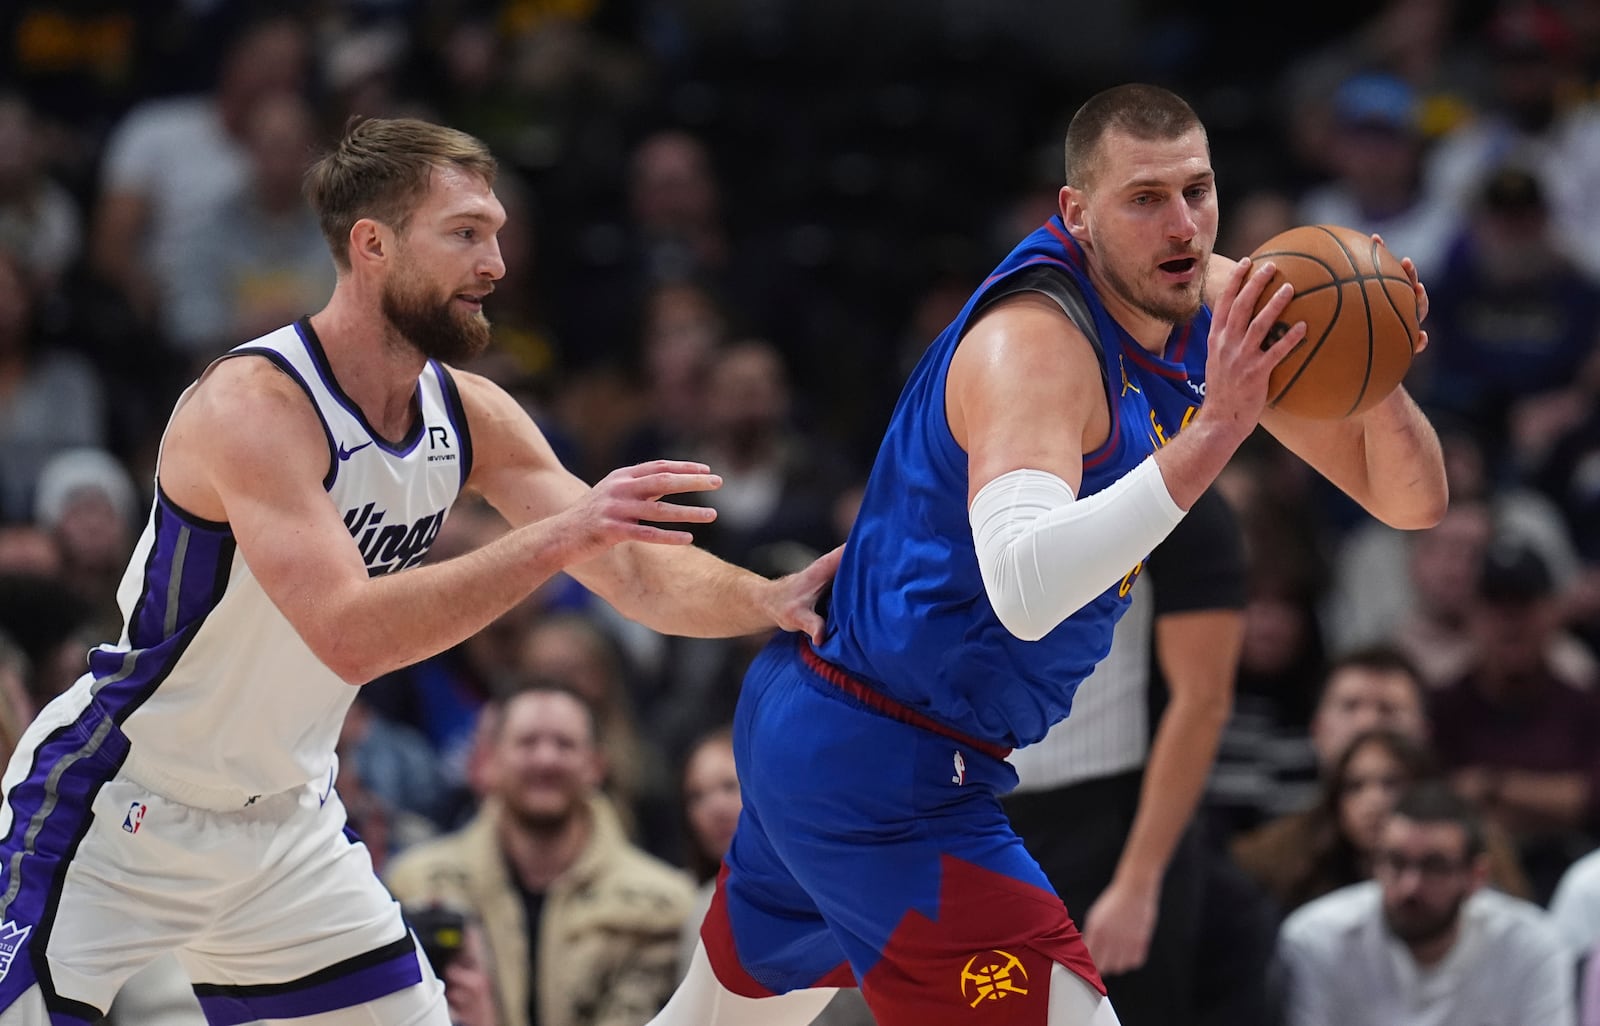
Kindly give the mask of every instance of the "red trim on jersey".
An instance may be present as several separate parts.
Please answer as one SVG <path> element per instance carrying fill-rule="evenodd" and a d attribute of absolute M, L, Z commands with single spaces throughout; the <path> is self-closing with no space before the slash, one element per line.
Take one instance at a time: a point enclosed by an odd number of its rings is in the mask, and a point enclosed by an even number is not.
<path fill-rule="evenodd" d="M 997 759 L 1005 760 L 1013 749 L 973 738 L 934 720 L 890 698 L 860 681 L 815 653 L 808 640 L 802 637 L 800 643 L 802 659 L 814 673 L 870 708 L 893 719 L 934 733 Z"/>
<path fill-rule="evenodd" d="M 1077 241 L 1062 229 L 1056 226 L 1054 219 L 1046 221 L 1044 227 L 1062 243 L 1068 260 L 1074 267 L 1083 268 L 1083 262 L 1081 250 Z"/>
<path fill-rule="evenodd" d="M 924 1026 L 931 1023 L 970 1023 L 980 1026 L 1047 1026 L 1052 966 L 1058 962 L 1105 995 L 1105 989 L 1082 938 L 1058 896 L 1031 884 L 948 855 L 942 856 L 939 907 L 933 919 L 913 909 L 898 923 L 879 961 L 860 982 L 878 1026 Z"/>
<path fill-rule="evenodd" d="M 1167 366 L 1160 363 L 1139 345 L 1135 343 L 1124 347 L 1125 351 L 1143 368 L 1167 378 L 1182 381 L 1187 379 L 1187 372 L 1185 368 Z"/>

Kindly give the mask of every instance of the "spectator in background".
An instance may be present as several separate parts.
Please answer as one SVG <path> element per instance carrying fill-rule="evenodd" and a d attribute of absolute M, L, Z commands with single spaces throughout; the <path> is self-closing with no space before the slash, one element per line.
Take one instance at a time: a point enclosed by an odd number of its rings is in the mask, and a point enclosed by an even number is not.
<path fill-rule="evenodd" d="M 94 622 L 89 628 L 113 637 L 121 628 L 121 615 L 117 607 L 117 591 L 134 544 L 142 498 L 127 470 L 111 453 L 95 448 L 76 448 L 59 453 L 46 464 L 39 477 L 34 507 L 34 522 L 54 537 L 62 560 L 58 578 L 85 604 Z"/>
<path fill-rule="evenodd" d="M 1284 922 L 1278 946 L 1288 974 L 1289 1008 L 1286 1026 L 1322 1026 L 1411 1022 L 1434 1024 L 1484 1022 L 1574 1026 L 1574 965 L 1546 913 L 1534 904 L 1484 887 L 1489 871 L 1480 822 L 1472 804 L 1436 780 L 1417 786 L 1400 799 L 1380 830 L 1374 858 L 1375 880 L 1345 887 L 1301 907 Z"/>
<path fill-rule="evenodd" d="M 584 611 L 564 610 L 542 614 L 527 625 L 514 658 L 515 674 L 561 683 L 581 695 L 597 716 L 599 733 L 607 740 L 602 789 L 612 801 L 631 839 L 663 857 L 670 847 L 675 799 L 665 758 L 649 736 L 642 731 L 637 715 L 631 668 L 623 649 L 600 622 Z"/>
<path fill-rule="evenodd" d="M 1489 476 L 1499 480 L 1537 466 L 1561 432 L 1582 420 L 1600 394 L 1600 277 L 1575 265 L 1558 238 L 1558 212 L 1551 208 L 1540 172 L 1511 161 L 1494 167 L 1474 199 L 1467 222 L 1430 282 L 1429 345 L 1417 368 L 1422 399 L 1431 409 L 1452 414 L 1498 443 L 1485 453 Z"/>
<path fill-rule="evenodd" d="M 1434 757 L 1415 732 L 1376 725 L 1359 731 L 1349 740 L 1324 776 L 1316 803 L 1302 811 L 1275 820 L 1235 840 L 1231 851 L 1242 868 L 1271 894 L 1283 916 L 1324 894 L 1373 877 L 1372 861 L 1382 825 L 1402 792 L 1438 774 Z M 1515 897 L 1527 898 L 1531 891 L 1513 849 L 1499 833 L 1485 837 L 1489 860 L 1489 885 Z"/>
<path fill-rule="evenodd" d="M 103 385 L 92 364 L 75 352 L 42 346 L 34 321 L 36 290 L 14 258 L 0 252 L 0 522 L 21 522 L 31 519 L 39 475 L 50 458 L 70 448 L 105 444 L 107 411 Z"/>
<path fill-rule="evenodd" d="M 99 205 L 94 220 L 90 257 L 96 272 L 123 297 L 143 324 L 156 325 L 172 344 L 206 350 L 216 342 L 196 327 L 194 307 L 206 305 L 184 274 L 187 255 L 215 231 L 224 204 L 241 190 L 249 174 L 249 157 L 245 141 L 256 107 L 263 98 L 282 92 L 305 92 L 309 77 L 309 37 L 305 25 L 290 13 L 269 13 L 247 22 L 223 45 L 217 82 L 209 92 L 191 96 L 144 100 L 120 120 L 105 148 Z"/>
<path fill-rule="evenodd" d="M 1338 85 L 1332 97 L 1332 133 L 1325 156 L 1333 179 L 1310 188 L 1299 200 L 1296 221 L 1306 224 L 1335 224 L 1380 234 L 1393 252 L 1407 254 L 1430 279 L 1430 297 L 1437 293 L 1432 281 L 1463 219 L 1454 197 L 1436 195 L 1422 174 L 1427 141 L 1423 134 L 1421 101 L 1410 85 L 1396 74 L 1367 71 L 1350 76 Z M 1428 324 L 1430 338 L 1436 337 L 1432 315 Z"/>
<path fill-rule="evenodd" d="M 1564 680 L 1547 655 L 1557 626 L 1554 586 L 1548 568 L 1531 548 L 1512 542 L 1494 542 L 1485 552 L 1468 629 L 1476 641 L 1474 659 L 1464 676 L 1435 694 L 1429 711 L 1437 750 L 1456 787 L 1515 839 L 1538 902 L 1547 902 L 1561 873 L 1577 855 L 1592 848 L 1600 820 L 1600 696 L 1593 680 Z"/>
<path fill-rule="evenodd" d="M 21 95 L 0 90 L 0 250 L 14 257 L 37 290 L 49 294 L 80 255 L 83 244 L 82 215 L 77 201 L 69 191 L 47 173 L 45 143 L 31 108 Z"/>
<path fill-rule="evenodd" d="M 665 1002 L 675 982 L 677 939 L 693 904 L 693 886 L 685 875 L 629 844 L 613 806 L 600 791 L 606 757 L 597 716 L 585 698 L 566 688 L 532 680 L 501 700 L 496 732 L 488 739 L 487 796 L 480 814 L 464 829 L 412 848 L 392 861 L 385 879 L 396 898 L 410 909 L 441 905 L 461 910 L 482 921 L 493 963 L 491 974 L 497 998 L 499 1026 L 620 1026 L 644 1024 Z"/>
<path fill-rule="evenodd" d="M 224 199 L 219 216 L 236 231 L 204 233 L 180 258 L 188 313 L 181 342 L 193 361 L 195 374 L 238 340 L 254 338 L 321 308 L 332 294 L 335 270 L 317 219 L 302 196 L 302 182 L 318 142 L 312 110 L 305 99 L 290 91 L 263 97 L 249 113 L 241 137 L 247 156 L 247 172 L 238 190 Z"/>
<path fill-rule="evenodd" d="M 1572 257 L 1592 274 L 1600 274 L 1600 106 L 1585 96 L 1573 31 L 1564 8 L 1543 0 L 1499 0 L 1485 34 L 1491 65 L 1485 80 L 1491 92 L 1480 110 L 1438 139 L 1428 161 L 1428 175 L 1464 209 L 1470 206 L 1494 172 L 1510 154 L 1528 161 L 1547 191 L 1554 229 Z"/>
<path fill-rule="evenodd" d="M 841 462 L 831 457 L 827 447 L 796 423 L 788 371 L 782 354 L 769 341 L 746 339 L 724 346 L 712 355 L 705 397 L 704 431 L 688 455 L 717 468 L 724 481 L 716 496 L 717 520 L 697 533 L 698 543 L 730 562 L 749 567 L 759 547 L 795 542 L 820 553 L 838 544 L 830 516 L 831 506 L 850 478 Z"/>
<path fill-rule="evenodd" d="M 0 754 L 8 760 L 23 732 L 36 711 L 27 689 L 27 681 L 30 671 L 27 654 L 0 630 Z"/>

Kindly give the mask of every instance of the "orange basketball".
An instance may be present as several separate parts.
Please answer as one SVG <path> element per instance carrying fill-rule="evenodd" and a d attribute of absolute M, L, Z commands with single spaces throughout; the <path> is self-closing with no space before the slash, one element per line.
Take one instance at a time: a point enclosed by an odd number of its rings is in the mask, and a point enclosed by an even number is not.
<path fill-rule="evenodd" d="M 1276 367 L 1270 377 L 1268 406 L 1301 417 L 1331 420 L 1353 416 L 1377 404 L 1397 386 L 1408 371 L 1419 337 L 1417 297 L 1397 257 L 1367 234 L 1332 224 L 1295 227 L 1270 239 L 1251 255 L 1252 262 L 1272 261 L 1277 275 L 1264 291 L 1258 311 L 1283 280 L 1293 284 L 1295 294 L 1270 336 L 1276 338 L 1301 319 L 1307 324 L 1307 335 Z"/>

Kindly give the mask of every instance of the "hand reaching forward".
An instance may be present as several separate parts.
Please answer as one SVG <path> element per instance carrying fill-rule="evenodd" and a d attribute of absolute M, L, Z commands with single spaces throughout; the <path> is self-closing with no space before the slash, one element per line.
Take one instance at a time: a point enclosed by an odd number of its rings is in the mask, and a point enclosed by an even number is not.
<path fill-rule="evenodd" d="M 625 541 L 687 546 L 695 540 L 690 532 L 656 525 L 677 523 L 702 524 L 715 520 L 715 509 L 663 501 L 663 495 L 708 491 L 721 487 L 722 479 L 702 463 L 656 460 L 614 470 L 592 488 L 586 495 L 558 515 L 561 522 L 563 542 L 573 550 L 566 561 L 569 565 L 585 561 Z"/>

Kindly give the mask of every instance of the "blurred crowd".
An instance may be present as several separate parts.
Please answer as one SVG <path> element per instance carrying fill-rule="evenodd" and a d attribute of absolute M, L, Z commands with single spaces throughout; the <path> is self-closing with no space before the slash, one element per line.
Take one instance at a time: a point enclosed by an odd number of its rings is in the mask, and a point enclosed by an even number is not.
<path fill-rule="evenodd" d="M 587 479 L 656 455 L 705 461 L 726 479 L 699 543 L 733 562 L 778 575 L 841 542 L 904 372 L 1013 242 L 1053 212 L 1066 119 L 1093 90 L 1128 79 L 1159 81 L 1188 97 L 1210 129 L 1223 209 L 1218 252 L 1240 257 L 1291 224 L 1329 222 L 1375 232 L 1418 265 L 1430 293 L 1429 346 L 1406 379 L 1443 439 L 1453 501 L 1442 524 L 1417 534 L 1384 529 L 1264 436 L 1247 444 L 1219 484 L 1245 524 L 1250 594 L 1233 706 L 1201 816 L 1277 917 L 1374 876 L 1379 828 L 1406 783 L 1440 778 L 1483 819 L 1489 888 L 1530 908 L 1583 978 L 1600 931 L 1600 389 L 1600 5 L 1589 0 L 1394 0 L 1322 10 L 1317 34 L 1292 34 L 1265 4 L 1200 15 L 1185 5 L 703 0 L 10 0 L 0 12 L 0 741 L 7 749 L 37 709 L 84 670 L 86 649 L 120 632 L 115 590 L 148 506 L 163 422 L 177 394 L 220 351 L 320 307 L 333 288 L 333 264 L 299 190 L 307 162 L 354 115 L 419 115 L 479 134 L 500 157 L 506 275 L 487 307 L 498 342 L 476 365 L 523 401 L 568 466 Z M 405 903 L 467 911 L 462 930 L 440 927 L 453 1007 L 464 1026 L 644 1023 L 672 989 L 739 806 L 725 733 L 745 664 L 761 642 L 670 639 L 630 623 L 571 581 L 559 577 L 474 639 L 363 688 L 342 736 L 339 789 L 378 866 Z M 492 509 L 461 503 L 429 555 L 445 559 L 505 529 Z M 112 1016 L 120 1023 L 189 1022 L 155 979 Z M 1600 984 L 1573 990 L 1587 1026 L 1600 1026 Z M 839 1002 L 836 1022 L 870 1022 L 862 1008 Z"/>

